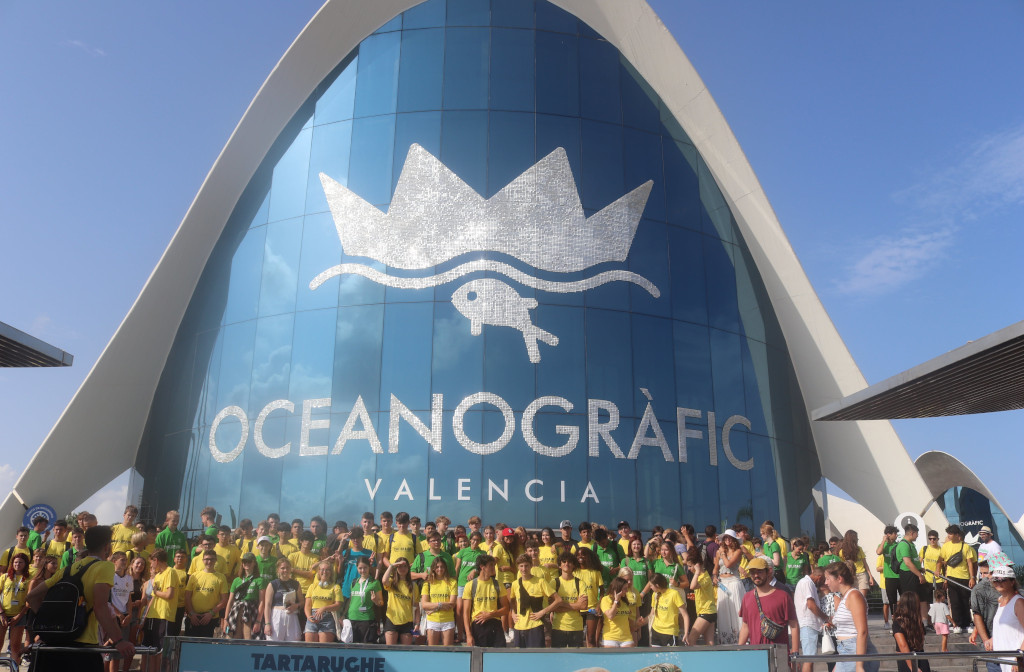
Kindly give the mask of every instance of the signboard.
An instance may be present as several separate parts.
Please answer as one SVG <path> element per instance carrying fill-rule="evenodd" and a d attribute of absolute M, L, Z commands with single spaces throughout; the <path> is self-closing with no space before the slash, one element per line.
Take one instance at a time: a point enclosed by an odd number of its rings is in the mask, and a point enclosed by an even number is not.
<path fill-rule="evenodd" d="M 40 516 L 46 517 L 48 521 L 46 531 L 51 530 L 57 519 L 57 515 L 54 508 L 45 504 L 37 504 L 28 508 L 23 519 L 23 524 L 31 529 L 33 526 L 32 520 Z"/>
<path fill-rule="evenodd" d="M 637 650 L 628 652 L 605 649 L 550 649 L 542 651 L 483 650 L 483 672 L 521 672 L 525 669 L 570 671 L 585 669 L 602 669 L 608 672 L 636 672 L 657 664 L 675 665 L 681 670 L 714 670 L 718 672 L 768 672 L 778 669 L 773 663 L 774 653 L 770 647 L 759 648 L 745 647 L 735 650 L 717 650 L 696 647 L 688 649 Z M 430 656 L 421 656 L 421 660 Z"/>
<path fill-rule="evenodd" d="M 914 544 L 919 551 L 927 545 L 927 539 L 925 522 L 922 517 L 912 512 L 905 512 L 898 515 L 893 524 L 899 530 L 897 538 L 898 541 L 902 540 L 904 535 L 904 527 L 909 524 L 916 525 L 920 533 Z"/>
<path fill-rule="evenodd" d="M 348 647 L 341 645 L 255 643 L 241 640 L 237 644 L 221 640 L 203 640 L 183 639 L 180 643 L 178 672 L 257 672 L 262 671 L 285 672 L 469 672 L 472 649 L 454 651 L 450 649 L 431 650 L 429 655 L 424 655 L 425 647 L 398 649 L 387 647 Z"/>

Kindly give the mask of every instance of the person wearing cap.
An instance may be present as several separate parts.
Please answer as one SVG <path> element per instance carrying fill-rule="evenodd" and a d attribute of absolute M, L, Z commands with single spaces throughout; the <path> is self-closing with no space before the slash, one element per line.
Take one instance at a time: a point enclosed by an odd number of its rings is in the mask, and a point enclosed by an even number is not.
<path fill-rule="evenodd" d="M 273 555 L 274 545 L 273 539 L 266 534 L 257 538 L 256 543 L 256 551 L 255 558 L 259 575 L 267 582 L 272 581 L 276 576 L 276 562 L 278 558 Z"/>
<path fill-rule="evenodd" d="M 250 639 L 253 634 L 259 632 L 264 619 L 263 606 L 261 598 L 263 589 L 268 582 L 263 578 L 255 554 L 247 552 L 240 557 L 241 575 L 233 579 L 226 607 L 226 621 L 225 634 L 231 639 Z"/>
<path fill-rule="evenodd" d="M 993 538 L 992 531 L 989 526 L 982 526 L 978 534 L 980 542 L 977 553 L 979 561 L 986 559 L 989 555 L 993 555 L 1002 551 L 1001 545 Z"/>
<path fill-rule="evenodd" d="M 975 629 L 971 634 L 969 640 L 971 644 L 979 645 L 985 650 L 992 650 L 991 636 L 995 614 L 998 609 L 1000 597 L 999 593 L 990 579 L 990 569 L 988 559 L 979 561 L 978 580 L 971 594 L 971 607 Z M 986 662 L 988 672 L 1000 672 L 1000 665 L 996 663 Z"/>
<path fill-rule="evenodd" d="M 947 540 L 942 546 L 936 572 L 944 574 L 949 579 L 948 600 L 954 627 L 951 634 L 960 634 L 964 628 L 972 629 L 969 612 L 970 591 L 975 585 L 977 555 L 973 547 L 964 542 L 962 529 L 957 525 L 951 525 L 946 528 Z"/>
<path fill-rule="evenodd" d="M 515 576 L 514 559 L 515 532 L 511 527 L 504 527 L 490 552 L 496 561 L 497 572 L 496 577 L 498 581 L 504 588 L 507 595 Z M 510 612 L 506 612 L 502 617 L 502 623 L 505 630 L 507 643 L 511 643 L 514 636 Z"/>
<path fill-rule="evenodd" d="M 991 651 L 1024 650 L 1024 600 L 1019 593 L 1019 587 L 1013 567 L 1007 564 L 991 567 L 990 579 L 999 594 L 998 608 L 994 616 L 991 643 Z M 1016 666 L 1011 663 L 1003 663 L 1002 672 L 1016 672 Z"/>
<path fill-rule="evenodd" d="M 559 528 L 561 533 L 560 542 L 564 551 L 567 551 L 575 554 L 578 547 L 578 542 L 572 538 L 572 534 L 573 526 L 570 520 L 567 519 L 560 522 Z"/>
<path fill-rule="evenodd" d="M 743 553 L 740 547 L 740 542 L 734 530 L 730 528 L 722 533 L 719 547 L 712 573 L 713 582 L 718 586 L 717 609 L 717 644 L 733 644 L 737 642 L 740 630 L 739 613 L 746 590 L 739 576 L 740 566 Z"/>
<path fill-rule="evenodd" d="M 792 594 L 785 590 L 777 589 L 771 584 L 773 570 L 763 557 L 755 557 L 748 562 L 747 569 L 755 588 L 744 596 L 740 612 L 741 626 L 737 644 L 781 644 L 788 645 L 791 653 L 797 653 L 799 649 L 799 625 Z M 769 639 L 765 638 L 760 627 L 762 613 L 769 619 L 783 626 L 776 637 Z"/>

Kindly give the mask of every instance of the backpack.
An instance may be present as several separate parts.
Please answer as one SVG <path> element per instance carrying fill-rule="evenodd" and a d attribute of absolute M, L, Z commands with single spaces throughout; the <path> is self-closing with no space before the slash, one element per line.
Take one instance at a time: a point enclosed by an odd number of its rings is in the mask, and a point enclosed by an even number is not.
<path fill-rule="evenodd" d="M 478 580 L 478 578 L 473 578 L 470 590 L 470 598 L 471 609 L 473 603 L 475 600 L 475 596 Z M 498 582 L 496 577 L 492 577 L 492 580 L 496 595 L 496 606 L 500 606 L 500 600 L 501 594 Z"/>
<path fill-rule="evenodd" d="M 574 577 L 577 599 L 578 600 L 581 594 L 580 589 L 580 580 L 578 577 Z M 555 582 L 555 593 L 557 593 L 560 587 L 561 582 L 560 577 L 556 577 Z"/>
<path fill-rule="evenodd" d="M 85 573 L 99 562 L 98 558 L 91 562 L 85 563 L 73 572 L 69 568 L 62 578 L 47 590 L 41 605 L 35 616 L 33 630 L 48 645 L 60 646 L 70 644 L 80 637 L 86 628 L 92 609 L 87 608 L 82 579 Z"/>
<path fill-rule="evenodd" d="M 895 574 L 899 575 L 900 571 L 900 567 L 902 563 L 902 559 L 897 556 L 897 551 L 899 544 L 904 543 L 903 539 L 891 548 L 887 559 L 889 568 Z"/>

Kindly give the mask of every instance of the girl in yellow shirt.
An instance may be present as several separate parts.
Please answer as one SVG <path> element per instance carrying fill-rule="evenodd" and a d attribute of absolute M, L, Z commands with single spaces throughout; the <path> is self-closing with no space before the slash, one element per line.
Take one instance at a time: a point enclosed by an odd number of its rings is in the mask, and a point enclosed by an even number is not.
<path fill-rule="evenodd" d="M 413 645 L 414 607 L 419 600 L 417 587 L 411 579 L 409 562 L 404 558 L 399 558 L 388 566 L 382 579 L 383 587 L 389 594 L 385 617 L 384 631 L 386 644 L 392 644 Z"/>
<path fill-rule="evenodd" d="M 687 635 L 687 645 L 695 645 L 699 637 L 703 637 L 706 645 L 714 645 L 714 638 L 717 619 L 717 605 L 714 585 L 710 573 L 707 569 L 701 557 L 699 549 L 693 547 L 687 551 L 685 561 L 693 577 L 690 582 L 690 590 L 693 592 L 697 617 Z"/>
<path fill-rule="evenodd" d="M 457 580 L 449 576 L 446 561 L 441 557 L 436 557 L 431 564 L 429 578 L 424 582 L 420 607 L 427 613 L 426 625 L 427 645 L 453 646 L 456 630 L 455 615 L 456 601 L 458 597 Z"/>
<path fill-rule="evenodd" d="M 27 556 L 22 554 L 16 554 L 6 573 L 0 576 L 0 598 L 2 598 L 2 613 L 0 613 L 0 642 L 2 642 L 5 632 L 10 631 L 10 646 L 12 658 L 20 665 L 25 623 L 24 619 L 26 612 L 26 599 L 30 582 L 28 560 Z"/>
<path fill-rule="evenodd" d="M 617 576 L 611 581 L 608 593 L 601 601 L 600 606 L 603 622 L 602 640 L 605 647 L 635 647 L 635 642 L 633 634 L 636 616 L 635 606 L 629 604 L 627 597 L 630 587 L 630 582 Z"/>
<path fill-rule="evenodd" d="M 336 626 L 334 614 L 340 607 L 343 599 L 340 585 L 336 584 L 332 563 L 328 561 L 322 561 L 313 567 L 317 577 L 306 592 L 305 611 L 307 619 L 304 632 L 304 638 L 306 642 L 316 642 L 327 643 L 336 641 Z"/>

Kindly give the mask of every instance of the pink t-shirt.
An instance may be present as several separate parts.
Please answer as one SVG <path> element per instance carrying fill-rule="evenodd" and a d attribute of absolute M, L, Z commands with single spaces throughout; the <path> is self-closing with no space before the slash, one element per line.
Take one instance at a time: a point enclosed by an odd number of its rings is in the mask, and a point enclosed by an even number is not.
<path fill-rule="evenodd" d="M 789 644 L 789 632 L 788 621 L 797 619 L 793 597 L 787 590 L 776 589 L 770 595 L 760 597 L 761 607 L 768 618 L 775 622 L 783 625 L 779 636 L 773 640 L 766 640 L 762 638 L 760 623 L 760 614 L 755 597 L 755 591 L 750 591 L 744 596 L 740 612 L 740 618 L 746 623 L 750 634 L 748 642 L 752 644 Z"/>

